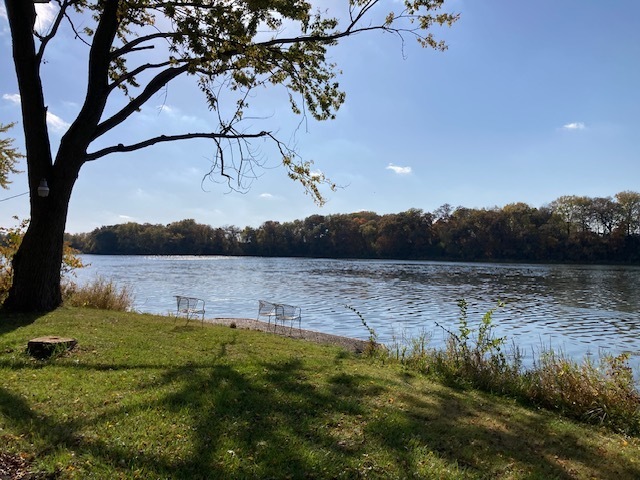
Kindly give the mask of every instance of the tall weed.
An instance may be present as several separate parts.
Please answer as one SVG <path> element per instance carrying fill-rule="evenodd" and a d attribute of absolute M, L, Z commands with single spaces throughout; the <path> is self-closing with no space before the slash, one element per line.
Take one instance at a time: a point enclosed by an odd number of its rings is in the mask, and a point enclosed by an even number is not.
<path fill-rule="evenodd" d="M 635 386 L 632 369 L 628 366 L 629 354 L 618 355 L 600 354 L 598 361 L 586 359 L 580 364 L 562 354 L 549 350 L 543 352 L 530 371 L 526 372 L 521 393 L 524 397 L 548 408 L 557 409 L 570 416 L 593 423 L 607 424 L 620 431 L 636 434 L 640 433 L 640 394 Z"/>
<path fill-rule="evenodd" d="M 369 326 L 364 317 L 357 309 L 350 305 L 344 305 L 344 307 L 350 310 L 356 314 L 359 318 L 362 324 L 369 333 L 369 337 L 367 345 L 364 353 L 369 356 L 374 356 L 378 354 L 383 349 L 382 345 L 378 343 L 378 337 L 377 333 L 373 328 Z"/>
<path fill-rule="evenodd" d="M 522 364 L 520 352 L 516 349 L 510 357 L 505 354 L 506 342 L 506 337 L 495 337 L 493 330 L 493 316 L 497 308 L 502 308 L 502 303 L 485 313 L 477 327 L 470 326 L 467 312 L 468 306 L 466 300 L 462 299 L 457 302 L 461 313 L 458 320 L 458 334 L 454 333 L 437 324 L 447 332 L 447 336 L 444 350 L 434 351 L 435 372 L 446 380 L 451 383 L 463 384 L 490 391 L 499 392 L 508 392 L 514 388 L 513 384 L 518 382 Z"/>
<path fill-rule="evenodd" d="M 430 372 L 435 354 L 435 350 L 429 346 L 432 337 L 430 333 L 424 330 L 416 336 L 407 337 L 404 332 L 400 340 L 394 339 L 389 354 L 393 359 L 414 370 L 425 374 Z"/>

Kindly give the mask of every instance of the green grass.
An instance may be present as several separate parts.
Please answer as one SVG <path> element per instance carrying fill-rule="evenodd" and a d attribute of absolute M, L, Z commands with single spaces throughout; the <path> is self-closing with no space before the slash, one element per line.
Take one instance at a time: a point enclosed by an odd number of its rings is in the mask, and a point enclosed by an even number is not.
<path fill-rule="evenodd" d="M 513 400 L 480 392 L 446 387 L 395 363 L 348 354 L 339 349 L 262 333 L 218 326 L 185 325 L 165 317 L 74 308 L 63 308 L 40 317 L 1 314 L 0 327 L 0 452 L 24 456 L 34 470 L 50 474 L 50 478 L 105 479 L 288 478 L 583 479 L 640 479 L 640 439 L 577 423 L 548 411 L 525 408 Z M 75 352 L 47 361 L 35 361 L 23 353 L 28 339 L 50 334 L 75 337 L 80 341 Z"/>

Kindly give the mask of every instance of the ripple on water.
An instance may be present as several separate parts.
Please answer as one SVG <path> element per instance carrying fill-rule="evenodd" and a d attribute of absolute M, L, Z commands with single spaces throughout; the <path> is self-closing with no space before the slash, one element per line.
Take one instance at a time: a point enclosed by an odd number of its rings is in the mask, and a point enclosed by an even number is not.
<path fill-rule="evenodd" d="M 507 301 L 506 306 L 494 312 L 495 334 L 512 337 L 522 348 L 530 350 L 548 344 L 578 357 L 605 348 L 614 353 L 625 351 L 640 352 L 640 296 L 636 295 L 635 286 L 640 285 L 640 267 L 598 267 L 547 265 L 470 264 L 458 263 L 332 260 L 320 259 L 268 259 L 248 257 L 140 257 L 82 256 L 90 266 L 77 272 L 79 283 L 100 275 L 132 287 L 136 299 L 135 308 L 141 311 L 165 314 L 175 308 L 173 294 L 187 294 L 204 298 L 207 303 L 207 315 L 254 318 L 257 311 L 257 299 L 265 299 L 301 305 L 305 327 L 325 332 L 366 339 L 368 334 L 359 317 L 344 305 L 350 305 L 360 312 L 383 342 L 393 342 L 400 335 L 409 336 L 429 332 L 434 343 L 441 342 L 443 330 L 435 324 L 454 331 L 460 315 L 457 300 L 464 297 L 468 303 L 468 318 L 471 324 L 479 322 L 485 312 L 496 307 L 498 301 Z"/>

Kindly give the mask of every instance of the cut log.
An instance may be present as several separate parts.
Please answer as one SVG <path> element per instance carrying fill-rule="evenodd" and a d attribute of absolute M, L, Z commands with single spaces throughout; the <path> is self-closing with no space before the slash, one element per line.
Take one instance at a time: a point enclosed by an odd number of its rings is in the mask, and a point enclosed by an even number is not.
<path fill-rule="evenodd" d="M 37 337 L 29 341 L 27 347 L 27 352 L 32 356 L 39 359 L 45 359 L 73 349 L 77 345 L 77 340 L 73 338 L 69 338 L 54 336 Z"/>

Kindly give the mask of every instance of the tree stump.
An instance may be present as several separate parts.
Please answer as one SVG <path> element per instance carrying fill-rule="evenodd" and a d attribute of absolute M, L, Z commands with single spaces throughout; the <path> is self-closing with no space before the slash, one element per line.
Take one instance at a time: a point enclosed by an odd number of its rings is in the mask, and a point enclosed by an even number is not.
<path fill-rule="evenodd" d="M 27 352 L 32 356 L 39 359 L 45 359 L 73 349 L 77 345 L 77 340 L 73 338 L 69 338 L 54 336 L 37 337 L 29 341 L 27 347 Z"/>

